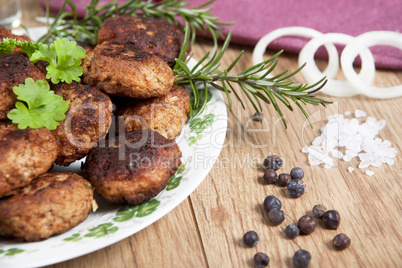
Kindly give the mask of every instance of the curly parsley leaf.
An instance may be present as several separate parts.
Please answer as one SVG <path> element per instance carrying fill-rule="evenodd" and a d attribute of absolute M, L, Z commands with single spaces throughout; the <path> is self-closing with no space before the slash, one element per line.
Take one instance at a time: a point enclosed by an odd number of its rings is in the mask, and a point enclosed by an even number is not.
<path fill-rule="evenodd" d="M 14 48 L 19 48 L 21 51 L 21 53 L 26 53 L 30 58 L 34 52 L 37 51 L 42 44 L 38 42 L 26 41 L 21 41 L 14 38 L 3 38 L 3 40 L 0 44 L 0 55 L 5 55 L 12 54 Z"/>
<path fill-rule="evenodd" d="M 35 129 L 41 127 L 45 127 L 50 130 L 56 129 L 60 121 L 64 120 L 66 116 L 65 114 L 69 107 L 69 101 L 65 101 L 61 96 L 54 94 L 54 92 L 50 90 L 49 84 L 45 81 L 39 80 L 36 82 L 31 78 L 26 78 L 25 83 L 18 86 L 13 87 L 13 92 L 17 95 L 17 99 L 26 103 L 18 102 L 16 103 L 15 108 L 10 111 L 7 116 L 13 123 L 18 124 L 18 129 L 24 129 L 28 127 Z"/>
<path fill-rule="evenodd" d="M 16 47 L 21 49 L 21 52 L 27 54 L 29 58 L 43 45 L 42 43 L 30 41 L 22 41 L 16 40 Z"/>
<path fill-rule="evenodd" d="M 0 55 L 7 55 L 12 53 L 14 48 L 15 48 L 15 42 L 16 40 L 12 38 L 3 38 L 3 40 L 0 44 Z"/>
<path fill-rule="evenodd" d="M 47 72 L 46 78 L 51 79 L 52 83 L 56 84 L 60 82 L 70 83 L 73 81 L 79 82 L 83 71 L 80 60 L 86 58 L 86 53 L 85 49 L 77 45 L 76 41 L 71 41 L 66 38 L 56 40 L 49 46 L 42 44 L 36 52 L 30 57 L 30 61 L 35 62 L 39 60 L 43 60 L 48 62 L 51 64 L 46 68 Z"/>

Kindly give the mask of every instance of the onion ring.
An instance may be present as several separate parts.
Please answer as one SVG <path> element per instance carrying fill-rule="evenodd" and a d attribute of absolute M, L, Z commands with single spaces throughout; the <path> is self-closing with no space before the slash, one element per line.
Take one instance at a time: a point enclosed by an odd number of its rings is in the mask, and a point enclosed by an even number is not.
<path fill-rule="evenodd" d="M 354 37 L 345 34 L 337 33 L 328 33 L 312 39 L 303 47 L 299 55 L 299 65 L 307 61 L 307 65 L 301 71 L 307 82 L 312 84 L 321 79 L 324 75 L 318 68 L 316 64 L 315 65 L 314 55 L 317 49 L 323 44 L 336 43 L 347 45 L 354 40 Z M 328 76 L 326 85 L 319 91 L 332 96 L 341 97 L 349 97 L 362 93 L 350 83 L 349 79 L 345 80 L 336 80 Z M 374 80 L 375 72 L 374 58 L 369 49 L 367 48 L 360 52 L 360 56 L 362 60 L 362 66 L 361 71 L 358 75 L 360 79 L 370 83 Z M 337 62 L 338 67 L 339 69 L 339 60 Z"/>
<path fill-rule="evenodd" d="M 343 51 L 341 57 L 341 65 L 345 76 L 350 83 L 363 94 L 370 97 L 383 99 L 394 98 L 402 96 L 402 85 L 387 88 L 387 89 L 371 86 L 371 81 L 366 81 L 355 72 L 352 65 L 355 58 L 362 49 L 366 49 L 371 46 L 376 45 L 387 45 L 402 49 L 402 34 L 396 32 L 386 31 L 372 31 L 360 35 L 350 42 Z"/>
<path fill-rule="evenodd" d="M 260 39 L 256 45 L 254 49 L 252 57 L 253 59 L 253 66 L 264 61 L 263 57 L 266 49 L 269 44 L 274 40 L 284 36 L 300 36 L 312 38 L 322 35 L 322 33 L 316 30 L 310 28 L 302 27 L 287 27 L 283 28 L 280 28 L 271 32 Z M 329 56 L 328 65 L 324 72 L 327 77 L 334 77 L 338 73 L 339 69 L 339 65 L 338 54 L 336 48 L 333 44 L 325 45 Z M 268 77 L 272 77 L 270 74 Z"/>

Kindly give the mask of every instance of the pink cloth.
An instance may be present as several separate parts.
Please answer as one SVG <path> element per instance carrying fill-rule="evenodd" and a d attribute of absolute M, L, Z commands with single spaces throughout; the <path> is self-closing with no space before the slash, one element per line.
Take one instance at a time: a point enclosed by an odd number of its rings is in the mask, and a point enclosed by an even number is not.
<path fill-rule="evenodd" d="M 227 33 L 228 29 L 232 29 L 232 43 L 248 45 L 255 45 L 261 37 L 274 30 L 279 28 L 293 26 L 302 26 L 315 29 L 324 33 L 331 32 L 337 32 L 356 36 L 365 32 L 380 30 L 402 32 L 402 5 L 401 0 L 323 0 L 319 1 L 315 0 L 274 0 L 217 0 L 211 5 L 214 6 L 213 15 L 218 16 L 221 21 L 236 21 L 236 24 L 227 27 L 223 33 Z M 402 51 L 391 46 L 373 46 L 372 50 L 377 67 L 402 70 Z M 308 40 L 300 37 L 284 37 L 270 43 L 269 48 L 277 50 L 283 49 L 287 52 L 298 53 Z M 85 6 L 91 0 L 70 0 L 77 6 L 80 15 L 85 14 Z M 51 11 L 56 11 L 60 8 L 62 1 L 51 1 Z M 205 2 L 207 0 L 189 0 L 192 7 Z M 325 52 L 317 53 L 317 57 L 326 58 Z M 45 6 L 45 0 L 41 0 L 41 5 Z M 100 0 L 100 3 L 109 2 L 106 0 Z"/>

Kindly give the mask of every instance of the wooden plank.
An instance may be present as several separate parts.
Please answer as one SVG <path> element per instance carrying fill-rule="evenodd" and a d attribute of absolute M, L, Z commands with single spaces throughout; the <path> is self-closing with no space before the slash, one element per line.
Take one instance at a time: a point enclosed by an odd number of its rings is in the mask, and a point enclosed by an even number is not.
<path fill-rule="evenodd" d="M 99 267 L 131 267 L 179 267 L 184 264 L 189 267 L 205 267 L 206 263 L 201 242 L 197 233 L 197 228 L 188 199 L 187 199 L 163 218 L 139 232 L 130 237 L 108 247 L 87 255 L 71 260 L 54 265 L 48 266 L 48 268 L 65 268 L 72 267 L 76 268 Z"/>
<path fill-rule="evenodd" d="M 211 267 L 244 267 L 253 265 L 252 256 L 259 251 L 266 252 L 271 258 L 270 267 L 292 267 L 291 259 L 295 251 L 301 248 L 308 250 L 312 256 L 311 267 L 402 267 L 402 241 L 399 223 L 402 219 L 401 208 L 401 154 L 397 155 L 394 166 L 383 165 L 379 168 L 369 168 L 376 172 L 373 177 L 366 176 L 360 169 L 350 174 L 346 169 L 350 166 L 357 167 L 357 160 L 347 163 L 340 160 L 337 167 L 327 170 L 322 167 L 310 167 L 307 162 L 307 156 L 299 151 L 303 146 L 310 145 L 328 115 L 349 110 L 353 112 L 357 108 L 366 110 L 369 116 L 387 120 L 387 125 L 380 133 L 379 137 L 390 140 L 399 153 L 402 149 L 400 135 L 402 131 L 400 106 L 401 98 L 390 100 L 376 100 L 361 96 L 335 99 L 322 94 L 320 96 L 336 101 L 326 109 L 315 107 L 306 107 L 316 121 L 312 131 L 303 116 L 297 108 L 293 113 L 283 108 L 289 127 L 285 130 L 272 106 L 264 108 L 265 119 L 263 125 L 249 121 L 249 117 L 254 113 L 251 105 L 247 105 L 246 111 L 241 110 L 238 102 L 234 100 L 233 111 L 229 116 L 228 129 L 224 150 L 208 177 L 191 196 L 192 202 L 208 261 Z M 278 153 L 284 161 L 284 165 L 278 172 L 289 172 L 292 167 L 299 166 L 305 170 L 307 190 L 305 195 L 297 199 L 290 198 L 284 189 L 273 185 L 262 185 L 261 180 L 263 173 L 258 167 L 265 156 Z M 298 237 L 294 240 L 289 240 L 283 237 L 283 229 L 311 210 L 315 204 L 324 204 L 327 208 L 339 210 L 342 218 L 341 224 L 337 231 L 323 229 L 321 225 L 312 235 Z M 277 227 L 270 226 L 265 212 L 262 207 L 263 200 L 270 193 L 281 199 L 286 216 L 284 223 Z M 251 48 L 232 45 L 224 57 L 222 66 L 228 66 L 242 48 L 246 50 L 244 58 L 232 72 L 240 71 L 251 64 Z M 402 84 L 402 73 L 380 70 L 375 81 L 376 85 L 383 86 Z M 331 247 L 331 239 L 340 232 L 346 233 L 352 240 L 351 247 L 340 253 Z M 243 234 L 249 230 L 255 230 L 260 236 L 260 243 L 254 248 L 246 248 L 242 241 Z M 281 56 L 277 70 L 297 68 L 297 57 L 289 55 Z M 205 42 L 196 46 L 196 58 L 201 56 L 210 45 Z M 304 82 L 299 74 L 296 81 Z"/>

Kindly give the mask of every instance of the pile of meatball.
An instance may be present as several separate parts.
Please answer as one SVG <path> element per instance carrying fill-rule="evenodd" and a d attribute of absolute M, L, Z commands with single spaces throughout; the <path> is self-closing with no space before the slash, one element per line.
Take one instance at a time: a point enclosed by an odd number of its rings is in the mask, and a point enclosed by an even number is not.
<path fill-rule="evenodd" d="M 26 128 L 21 130 L 7 118 L 7 113 L 14 108 L 17 98 L 12 89 L 31 77 L 34 81 L 46 80 L 46 62 L 31 63 L 25 55 L 14 49 L 13 54 L 0 56 L 0 236 L 8 237 L 22 241 L 39 241 L 71 229 L 86 219 L 97 207 L 94 197 L 94 191 L 108 202 L 123 204 L 139 204 L 151 199 L 164 189 L 169 179 L 180 165 L 182 154 L 174 138 L 180 135 L 190 109 L 190 96 L 183 88 L 175 86 L 172 68 L 180 52 L 184 36 L 180 28 L 162 19 L 120 16 L 106 20 L 98 33 L 98 44 L 94 46 L 80 43 L 87 52 L 87 57 L 82 61 L 83 75 L 80 82 L 53 84 L 48 80 L 52 91 L 71 102 L 66 117 L 55 130 Z M 82 167 L 83 172 L 79 174 L 68 172 L 51 172 L 54 165 L 67 166 L 85 157 L 85 162 Z M 25 36 L 17 36 L 0 26 L 0 42 L 5 38 L 15 38 L 22 41 L 30 39 Z"/>

